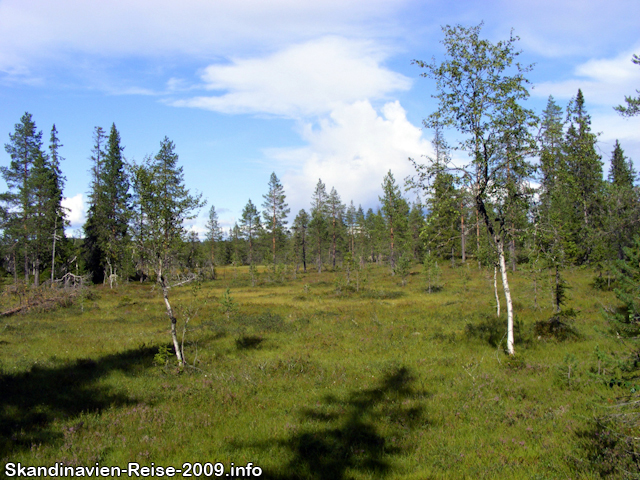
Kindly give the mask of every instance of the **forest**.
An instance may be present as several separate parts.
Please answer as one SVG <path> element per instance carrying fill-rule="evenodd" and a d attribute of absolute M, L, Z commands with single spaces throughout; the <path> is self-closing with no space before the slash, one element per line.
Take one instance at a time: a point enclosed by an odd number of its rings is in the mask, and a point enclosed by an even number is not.
<path fill-rule="evenodd" d="M 142 163 L 127 162 L 117 126 L 94 128 L 87 216 L 81 238 L 67 237 L 63 194 L 65 183 L 62 140 L 54 124 L 46 145 L 31 113 L 23 114 L 5 146 L 11 164 L 0 169 L 8 190 L 0 196 L 2 307 L 0 386 L 7 395 L 0 403 L 0 459 L 20 458 L 34 465 L 62 461 L 70 465 L 123 462 L 134 441 L 137 462 L 255 462 L 267 478 L 446 478 L 450 468 L 458 477 L 565 478 L 637 478 L 640 471 L 637 396 L 640 323 L 640 192 L 637 173 L 619 142 L 603 160 L 582 90 L 565 106 L 550 98 L 540 114 L 527 108 L 529 67 L 517 63 L 517 36 L 494 44 L 480 38 L 480 27 L 443 28 L 447 56 L 441 63 L 413 60 L 426 79 L 436 82 L 438 107 L 423 122 L 432 134 L 433 157 L 411 160 L 415 175 L 397 180 L 391 170 L 380 181 L 379 207 L 367 209 L 318 180 L 306 210 L 290 212 L 284 187 L 274 171 L 261 192 L 251 192 L 237 224 L 224 230 L 215 207 L 186 186 L 177 147 L 167 136 Z M 202 209 L 209 211 L 204 237 L 186 225 Z M 627 97 L 626 104 L 614 107 L 622 116 L 637 116 L 640 98 Z M 53 392 L 50 403 L 30 399 L 40 390 Z M 182 441 L 174 443 L 156 424 L 166 425 Z M 73 401 L 54 388 L 57 383 L 67 385 Z M 208 446 L 203 439 L 212 433 L 217 439 Z M 209 395 L 219 407 L 206 407 Z M 473 455 L 476 440 L 485 447 Z"/>

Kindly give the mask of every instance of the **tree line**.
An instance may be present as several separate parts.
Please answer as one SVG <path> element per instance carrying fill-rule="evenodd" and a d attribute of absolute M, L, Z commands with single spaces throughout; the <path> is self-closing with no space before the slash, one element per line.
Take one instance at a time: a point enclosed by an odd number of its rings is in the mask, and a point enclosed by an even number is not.
<path fill-rule="evenodd" d="M 554 304 L 559 313 L 566 294 L 562 271 L 570 265 L 591 265 L 596 269 L 598 286 L 609 286 L 614 262 L 625 259 L 640 219 L 640 199 L 633 164 L 616 140 L 607 177 L 581 89 L 563 110 L 551 96 L 540 116 L 523 105 L 529 95 L 526 74 L 532 67 L 517 63 L 516 36 L 494 44 L 480 37 L 481 25 L 474 27 L 443 27 L 446 58 L 442 63 L 414 61 L 436 83 L 438 107 L 423 123 L 433 132 L 433 154 L 424 165 L 412 159 L 416 174 L 404 180 L 404 189 L 389 171 L 382 180 L 379 209 L 344 203 L 335 188 L 328 189 L 320 178 L 310 196 L 309 208 L 300 210 L 288 226 L 289 211 L 283 186 L 275 173 L 271 174 L 260 208 L 249 198 L 237 223 L 226 231 L 222 228 L 214 205 L 210 207 L 204 240 L 185 228 L 184 221 L 194 217 L 205 202 L 187 189 L 173 141 L 163 138 L 158 153 L 139 164 L 126 162 L 119 132 L 113 124 L 108 134 L 100 127 L 94 129 L 88 214 L 82 239 L 66 238 L 62 193 L 65 179 L 61 170 L 60 141 L 54 124 L 47 150 L 29 112 L 22 117 L 4 148 L 11 157 L 10 166 L 0 169 L 9 189 L 2 196 L 2 268 L 15 279 L 39 284 L 43 275 L 54 279 L 68 271 L 87 272 L 96 284 L 155 278 L 166 287 L 166 277 L 195 272 L 216 279 L 216 265 L 248 265 L 252 282 L 256 283 L 257 265 L 292 265 L 295 272 L 375 263 L 388 265 L 391 273 L 405 274 L 409 264 L 416 262 L 432 265 L 434 261 L 450 261 L 453 266 L 471 260 L 500 274 L 507 303 L 509 323 L 509 351 L 513 351 L 512 329 L 513 312 L 507 272 L 526 267 L 536 281 L 549 273 L 553 278 Z M 637 99 L 627 97 L 627 106 L 616 109 L 628 117 L 637 114 Z M 445 130 L 456 130 L 460 140 L 451 147 L 445 139 Z M 408 201 L 407 190 L 414 190 L 423 201 Z M 466 153 L 470 160 L 453 159 L 456 152 Z"/>

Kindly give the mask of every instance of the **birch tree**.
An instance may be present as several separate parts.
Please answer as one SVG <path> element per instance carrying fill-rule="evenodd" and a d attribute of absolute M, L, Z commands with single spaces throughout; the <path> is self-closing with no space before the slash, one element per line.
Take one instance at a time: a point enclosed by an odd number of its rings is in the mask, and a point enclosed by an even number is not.
<path fill-rule="evenodd" d="M 192 195 L 184 184 L 183 168 L 178 166 L 178 155 L 174 152 L 175 146 L 166 136 L 161 143 L 160 150 L 153 159 L 149 159 L 142 165 L 132 167 L 136 189 L 136 198 L 145 214 L 143 229 L 144 248 L 151 268 L 156 273 L 156 281 L 161 290 L 167 313 L 171 323 L 171 336 L 179 366 L 184 365 L 184 356 L 181 345 L 178 341 L 176 328 L 177 322 L 169 297 L 170 285 L 169 279 L 171 267 L 180 249 L 186 233 L 184 225 L 185 220 L 196 218 L 197 211 L 204 205 L 200 195 Z"/>
<path fill-rule="evenodd" d="M 516 38 L 512 33 L 507 41 L 500 41 L 495 44 L 480 38 L 481 24 L 475 27 L 451 26 L 443 27 L 446 58 L 441 64 L 413 60 L 415 64 L 427 70 L 422 76 L 434 79 L 437 87 L 438 110 L 424 121 L 426 128 L 433 128 L 436 124 L 455 129 L 462 138 L 456 148 L 468 152 L 471 161 L 460 167 L 449 163 L 448 167 L 475 179 L 474 199 L 479 216 L 484 222 L 497 253 L 507 307 L 507 352 L 514 355 L 513 308 L 505 259 L 504 242 L 506 231 L 505 213 L 509 202 L 517 196 L 518 192 L 508 191 L 506 166 L 519 171 L 519 178 L 524 178 L 530 168 L 525 159 L 536 146 L 529 129 L 534 126 L 534 115 L 519 104 L 528 97 L 527 82 L 524 74 L 531 69 L 515 61 L 520 52 L 515 49 Z M 493 210 L 486 209 L 489 200 L 495 205 Z M 506 148 L 508 144 L 510 149 L 507 156 Z"/>

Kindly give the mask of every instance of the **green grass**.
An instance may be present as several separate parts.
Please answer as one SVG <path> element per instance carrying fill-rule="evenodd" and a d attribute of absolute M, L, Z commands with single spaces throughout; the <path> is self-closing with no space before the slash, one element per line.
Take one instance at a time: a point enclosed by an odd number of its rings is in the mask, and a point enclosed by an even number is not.
<path fill-rule="evenodd" d="M 593 418 L 603 413 L 610 401 L 624 394 L 629 385 L 609 385 L 609 379 L 621 377 L 611 353 L 621 356 L 626 347 L 609 334 L 601 306 L 616 303 L 612 293 L 592 289 L 592 272 L 583 269 L 566 273 L 570 287 L 568 306 L 579 312 L 573 325 L 580 337 L 564 342 L 533 335 L 534 322 L 552 317 L 551 294 L 546 284 L 538 288 L 538 308 L 534 308 L 532 281 L 522 272 L 511 275 L 519 332 L 515 360 L 503 354 L 506 307 L 496 323 L 492 280 L 484 270 L 444 267 L 441 290 L 429 295 L 416 268 L 405 288 L 382 267 L 370 267 L 365 287 L 356 292 L 353 281 L 347 286 L 344 272 L 311 273 L 271 284 L 261 272 L 261 285 L 251 288 L 247 268 L 221 270 L 220 280 L 201 284 L 198 290 L 186 285 L 171 291 L 181 334 L 185 316 L 191 317 L 185 339 L 186 360 L 196 368 L 177 369 L 174 358 L 157 354 L 170 345 L 169 324 L 159 291 L 151 285 L 130 284 L 113 290 L 96 286 L 88 297 L 70 307 L 3 318 L 0 324 L 0 463 L 19 462 L 29 465 L 48 465 L 59 460 L 71 465 L 123 465 L 131 461 L 179 466 L 188 461 L 261 466 L 264 479 L 339 479 L 511 478 L 516 479 L 599 478 L 582 445 L 593 436 Z M 227 287 L 239 308 L 228 320 L 218 307 Z M 598 363 L 596 348 L 609 358 Z"/>

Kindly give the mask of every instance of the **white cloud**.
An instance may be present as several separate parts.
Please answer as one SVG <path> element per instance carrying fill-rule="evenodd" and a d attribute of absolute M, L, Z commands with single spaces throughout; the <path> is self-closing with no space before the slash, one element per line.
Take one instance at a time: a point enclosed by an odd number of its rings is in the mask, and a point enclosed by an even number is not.
<path fill-rule="evenodd" d="M 634 94 L 636 89 L 640 88 L 640 67 L 630 62 L 634 51 L 627 51 L 613 58 L 603 59 L 592 59 L 577 66 L 574 71 L 574 78 L 561 81 L 552 81 L 539 83 L 531 93 L 542 98 L 551 95 L 557 98 L 569 99 L 575 96 L 580 87 L 588 103 L 609 106 L 617 105 L 624 102 L 624 96 Z"/>
<path fill-rule="evenodd" d="M 421 129 L 413 125 L 407 120 L 405 111 L 398 101 L 386 103 L 378 113 L 368 101 L 358 101 L 335 109 L 328 118 L 322 119 L 315 128 L 310 123 L 303 126 L 302 138 L 309 144 L 305 148 L 269 150 L 265 153 L 287 169 L 282 179 L 293 218 L 301 207 L 308 211 L 312 193 L 319 178 L 326 184 L 328 191 L 335 186 L 344 204 L 353 199 L 356 204 L 371 205 L 377 204 L 384 175 L 390 170 L 401 187 L 405 177 L 413 173 L 408 157 L 419 159 L 421 155 L 431 153 L 431 144 L 423 138 Z"/>
<path fill-rule="evenodd" d="M 622 44 L 628 45 L 637 41 L 638 35 L 637 17 L 640 12 L 640 4 L 635 0 L 618 0 L 605 4 L 600 0 L 538 0 L 531 2 L 515 2 L 511 0 L 500 0 L 489 6 L 484 2 L 478 5 L 478 10 L 483 9 L 482 18 L 489 20 L 486 25 L 500 24 L 502 31 L 512 27 L 522 39 L 522 47 L 526 53 L 534 52 L 545 57 L 564 57 L 570 55 L 603 55 Z"/>
<path fill-rule="evenodd" d="M 70 229 L 77 229 L 82 227 L 86 219 L 86 209 L 84 203 L 84 196 L 81 192 L 72 197 L 65 197 L 62 201 L 62 206 L 67 209 L 67 219 L 70 223 Z"/>
<path fill-rule="evenodd" d="M 321 1 L 264 0 L 181 0 L 112 0 L 105 2 L 66 0 L 3 0 L 0 4 L 0 71 L 15 68 L 38 68 L 40 63 L 58 64 L 63 57 L 75 68 L 80 68 L 79 54 L 96 54 L 102 57 L 151 55 L 160 56 L 181 55 L 214 58 L 224 52 L 260 48 L 264 45 L 284 44 L 329 34 L 357 35 L 369 30 L 371 21 L 387 26 L 386 33 L 391 29 L 389 19 L 397 8 L 409 0 L 325 0 Z"/>
<path fill-rule="evenodd" d="M 390 92 L 410 89 L 411 80 L 380 65 L 386 54 L 370 42 L 351 40 L 339 37 L 326 37 L 292 46 L 264 58 L 234 59 L 230 65 L 212 65 L 206 68 L 202 77 L 207 89 L 225 92 L 219 95 L 193 98 L 174 102 L 176 106 L 196 107 L 226 113 L 264 113 L 294 117 L 326 113 L 341 103 L 350 103 L 358 100 L 383 98 Z"/>

